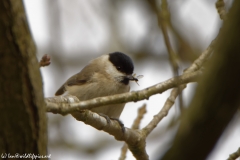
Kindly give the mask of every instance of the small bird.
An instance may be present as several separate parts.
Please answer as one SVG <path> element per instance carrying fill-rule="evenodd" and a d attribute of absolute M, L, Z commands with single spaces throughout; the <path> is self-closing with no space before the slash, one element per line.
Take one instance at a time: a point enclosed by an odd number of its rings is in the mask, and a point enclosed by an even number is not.
<path fill-rule="evenodd" d="M 93 98 L 106 96 L 128 92 L 130 91 L 129 81 L 138 81 L 138 79 L 133 76 L 134 65 L 130 57 L 120 52 L 115 52 L 113 53 L 105 54 L 95 59 L 91 60 L 87 66 L 86 66 L 78 73 L 69 78 L 57 91 L 55 94 L 56 96 L 66 94 L 72 95 L 77 97 L 80 101 L 92 99 Z M 122 112 L 125 104 L 116 104 L 103 106 L 91 109 L 91 111 L 95 112 L 101 115 L 107 116 L 110 118 L 118 120 Z M 78 117 L 78 112 L 72 113 L 75 118 Z"/>

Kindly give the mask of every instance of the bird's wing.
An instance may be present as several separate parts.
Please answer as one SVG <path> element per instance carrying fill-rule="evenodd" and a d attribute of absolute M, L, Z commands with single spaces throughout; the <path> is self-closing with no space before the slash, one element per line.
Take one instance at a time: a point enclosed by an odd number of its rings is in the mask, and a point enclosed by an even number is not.
<path fill-rule="evenodd" d="M 87 79 L 83 79 L 83 76 L 82 78 L 77 74 L 75 74 L 75 75 L 71 77 L 57 90 L 55 94 L 56 96 L 64 94 L 65 90 L 66 92 L 65 85 L 71 86 L 76 85 L 82 85 L 86 83 L 87 81 Z"/>
<path fill-rule="evenodd" d="M 66 91 L 65 86 L 83 85 L 90 81 L 93 74 L 97 72 L 99 72 L 99 68 L 97 67 L 95 67 L 90 64 L 86 66 L 78 73 L 69 78 L 57 91 L 55 94 L 56 96 L 61 95 Z"/>

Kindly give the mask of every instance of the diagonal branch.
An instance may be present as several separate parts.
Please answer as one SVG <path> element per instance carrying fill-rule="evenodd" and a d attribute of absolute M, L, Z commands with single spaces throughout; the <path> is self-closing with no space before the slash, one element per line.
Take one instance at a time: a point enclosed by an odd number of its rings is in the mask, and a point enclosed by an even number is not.
<path fill-rule="evenodd" d="M 147 135 L 149 135 L 161 120 L 165 117 L 166 117 L 169 111 L 173 105 L 175 101 L 175 100 L 179 94 L 179 92 L 183 90 L 186 86 L 185 85 L 181 85 L 181 86 L 172 90 L 170 95 L 166 101 L 163 107 L 158 114 L 154 116 L 154 117 L 147 126 L 142 129 L 145 133 Z"/>
<path fill-rule="evenodd" d="M 168 89 L 180 86 L 180 85 L 195 81 L 202 73 L 200 69 L 205 61 L 207 60 L 212 51 L 213 41 L 211 44 L 191 66 L 185 71 L 183 75 L 170 79 L 166 81 L 145 89 L 137 92 L 133 92 L 122 94 L 105 97 L 96 98 L 91 100 L 85 101 L 80 102 L 76 97 L 72 96 L 61 96 L 49 98 L 45 98 L 46 106 L 48 112 L 58 113 L 61 114 L 65 114 L 77 111 L 83 115 L 77 117 L 79 121 L 82 121 L 86 124 L 90 125 L 98 130 L 102 130 L 114 136 L 116 140 L 125 141 L 128 145 L 128 147 L 135 157 L 136 159 L 147 160 L 148 156 L 145 149 L 146 143 L 145 139 L 150 132 L 154 129 L 156 125 L 162 119 L 158 120 L 157 116 L 150 122 L 148 126 L 141 130 L 136 130 L 125 128 L 125 132 L 123 132 L 117 121 L 111 120 L 109 124 L 106 119 L 93 112 L 89 110 L 82 110 L 85 109 L 91 109 L 91 108 L 103 105 L 117 103 L 123 103 L 132 101 L 136 101 L 148 98 L 152 95 L 163 92 Z M 172 104 L 168 103 L 170 104 L 166 111 L 171 108 Z M 173 103 L 174 101 L 174 97 L 177 97 L 178 93 L 173 96 Z M 162 114 L 161 110 L 158 114 Z M 177 89 L 173 89 L 173 91 Z"/>
<path fill-rule="evenodd" d="M 238 88 L 240 88 L 239 77 L 235 75 L 238 74 L 240 69 L 240 58 L 239 35 L 240 19 L 236 17 L 240 14 L 240 1 L 233 1 L 232 7 L 229 11 L 228 16 L 222 27 L 221 31 L 218 36 L 216 44 L 214 48 L 214 53 L 208 63 L 206 72 L 202 80 L 197 87 L 195 95 L 189 107 L 181 118 L 181 122 L 171 147 L 161 159 L 206 159 L 209 154 L 214 147 L 216 143 L 228 124 L 236 113 L 236 112 L 239 107 L 239 101 L 240 93 Z"/>
<path fill-rule="evenodd" d="M 220 18 L 220 19 L 225 20 L 227 17 L 227 13 L 225 9 L 225 5 L 224 0 L 217 0 L 216 5 L 215 3 L 216 7 L 216 8 L 219 14 Z"/>
<path fill-rule="evenodd" d="M 167 116 L 168 112 L 171 108 L 175 102 L 175 100 L 179 94 L 186 86 L 187 85 L 182 85 L 177 88 L 175 88 L 172 90 L 170 95 L 166 101 L 163 107 L 158 114 L 154 116 L 154 117 L 150 123 L 142 129 L 146 136 L 147 135 L 151 133 L 151 132 L 163 118 Z M 187 69 L 186 69 L 184 74 L 190 73 L 196 71 L 200 69 L 207 60 L 208 58 L 211 54 L 213 50 L 214 42 L 215 41 L 212 41 L 208 48 L 200 55 L 198 59 L 196 59 L 192 65 Z"/>
<path fill-rule="evenodd" d="M 146 104 L 143 105 L 143 106 L 138 109 L 138 114 L 135 120 L 134 121 L 132 126 L 131 129 L 139 129 L 139 127 L 140 123 L 143 118 L 143 115 L 147 112 L 146 109 Z M 126 159 L 126 155 L 128 148 L 127 142 L 126 144 L 125 142 L 121 150 L 121 154 L 119 160 L 124 160 Z"/>
<path fill-rule="evenodd" d="M 125 141 L 128 145 L 128 147 L 135 157 L 136 159 L 143 160 L 148 160 L 148 156 L 145 149 L 145 137 L 146 137 L 142 131 L 138 130 L 130 129 L 125 127 L 125 131 L 123 132 L 122 133 L 122 129 L 118 122 L 114 120 L 110 120 L 110 123 L 108 123 L 106 119 L 96 113 L 92 112 L 89 110 L 81 110 L 83 111 L 79 111 L 79 115 L 77 118 L 77 120 L 84 122 L 86 124 L 90 125 L 95 128 L 99 130 L 102 130 L 106 132 L 115 137 L 115 139 L 121 141 Z"/>
<path fill-rule="evenodd" d="M 170 39 L 168 33 L 168 29 L 167 27 L 171 20 L 170 19 L 170 13 L 168 9 L 168 5 L 167 0 L 162 0 L 161 6 L 161 10 L 157 9 L 157 6 L 155 11 L 158 17 L 158 23 L 160 28 L 161 28 L 163 35 L 165 44 L 168 52 L 169 58 L 169 60 L 171 64 L 175 77 L 176 76 L 178 75 L 178 71 L 179 67 L 177 62 L 178 58 L 176 53 L 175 53 L 171 44 Z"/>
<path fill-rule="evenodd" d="M 185 84 L 191 82 L 195 82 L 199 77 L 202 73 L 202 71 L 195 71 L 197 72 L 187 73 L 183 74 L 183 75 L 172 78 L 164 82 L 160 83 L 148 88 L 138 91 L 134 91 L 126 93 L 109 96 L 104 97 L 100 97 L 89 100 L 83 101 L 78 102 L 76 97 L 72 96 L 61 96 L 49 98 L 45 98 L 45 100 L 47 112 L 59 113 L 60 114 L 65 114 L 86 109 L 92 109 L 92 108 L 110 104 L 114 104 L 123 103 L 134 101 L 135 102 L 140 100 L 149 99 L 149 97 L 156 94 L 161 93 L 171 88 L 174 88 L 179 86 L 180 85 Z"/>
<path fill-rule="evenodd" d="M 229 155 L 229 158 L 226 160 L 235 160 L 240 157 L 240 146 L 237 151 Z"/>

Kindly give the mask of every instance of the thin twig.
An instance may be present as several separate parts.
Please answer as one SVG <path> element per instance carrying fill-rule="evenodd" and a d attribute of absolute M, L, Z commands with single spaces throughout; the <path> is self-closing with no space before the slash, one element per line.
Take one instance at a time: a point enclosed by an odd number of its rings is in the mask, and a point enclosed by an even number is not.
<path fill-rule="evenodd" d="M 213 40 L 205 51 L 200 55 L 198 59 L 196 59 L 190 67 L 184 71 L 184 73 L 188 73 L 193 72 L 199 70 L 208 59 L 209 56 L 210 58 L 211 53 L 212 55 L 214 44 L 215 44 L 215 40 Z"/>
<path fill-rule="evenodd" d="M 217 0 L 216 5 L 215 3 L 216 7 L 217 11 L 218 11 L 220 18 L 220 19 L 225 20 L 226 18 L 227 13 L 225 9 L 225 5 L 224 0 Z"/>
<path fill-rule="evenodd" d="M 177 55 L 174 51 L 169 38 L 168 33 L 168 28 L 169 24 L 171 25 L 170 13 L 168 9 L 168 4 L 167 0 L 162 0 L 161 3 L 161 7 L 160 10 L 157 6 L 156 1 L 149 1 L 152 6 L 153 7 L 156 14 L 158 18 L 158 24 L 161 29 L 163 34 L 164 40 L 168 53 L 169 57 L 169 61 L 172 67 L 172 69 L 175 77 L 179 75 L 179 68 L 178 61 L 179 59 Z M 181 111 L 183 108 L 183 98 L 182 96 L 181 89 L 179 89 L 179 107 Z"/>
<path fill-rule="evenodd" d="M 157 10 L 158 19 L 159 27 L 161 28 L 163 35 L 165 44 L 167 48 L 169 56 L 169 60 L 171 64 L 174 74 L 174 76 L 178 76 L 178 72 L 179 68 L 177 61 L 178 59 L 177 55 L 174 51 L 171 44 L 168 34 L 168 30 L 167 27 L 170 20 L 170 14 L 168 10 L 168 4 L 166 0 L 162 0 L 161 7 L 161 11 Z"/>
<path fill-rule="evenodd" d="M 240 157 L 240 146 L 237 151 L 229 155 L 229 158 L 226 160 L 235 160 Z"/>
<path fill-rule="evenodd" d="M 154 116 L 154 117 L 147 126 L 143 128 L 143 132 L 144 131 L 146 135 L 150 134 L 152 131 L 163 118 L 166 117 L 169 111 L 173 105 L 175 101 L 175 100 L 179 94 L 179 90 L 181 90 L 182 91 L 185 87 L 185 85 L 181 85 L 181 86 L 172 90 L 170 95 L 165 103 L 163 107 L 158 114 Z"/>
<path fill-rule="evenodd" d="M 178 63 L 179 59 L 177 54 L 174 51 L 171 44 L 168 34 L 168 27 L 170 23 L 171 25 L 171 21 L 170 17 L 171 17 L 170 13 L 168 9 L 168 4 L 167 0 L 162 0 L 161 7 L 161 11 L 157 11 L 159 12 L 158 17 L 158 21 L 159 25 L 162 30 L 163 35 L 165 44 L 167 48 L 169 56 L 169 60 L 171 64 L 174 75 L 174 76 L 178 76 L 179 74 L 179 67 Z M 179 89 L 179 98 L 178 96 L 179 103 L 179 107 L 182 112 L 183 109 L 183 100 L 182 91 L 183 90 Z"/>
<path fill-rule="evenodd" d="M 179 67 L 177 62 L 178 58 L 171 45 L 170 40 L 168 34 L 167 27 L 170 22 L 170 12 L 168 10 L 168 4 L 166 0 L 162 0 L 161 7 L 161 11 L 158 7 L 155 0 L 148 0 L 148 1 L 156 14 L 158 19 L 158 24 L 161 29 L 163 34 L 164 40 L 169 56 L 169 60 L 171 64 L 174 74 L 174 76 L 178 76 L 178 71 Z"/>
<path fill-rule="evenodd" d="M 182 85 L 177 88 L 175 88 L 172 90 L 170 95 L 166 101 L 163 107 L 158 114 L 154 116 L 154 117 L 147 126 L 146 126 L 142 129 L 145 134 L 147 135 L 151 133 L 151 132 L 163 118 L 167 116 L 168 112 L 171 108 L 175 102 L 175 100 L 179 94 L 186 86 L 187 85 Z M 207 60 L 208 58 L 211 54 L 213 50 L 214 41 L 212 41 L 208 48 L 200 55 L 198 59 L 194 61 L 194 62 L 189 68 L 185 70 L 184 74 L 194 72 L 197 70 L 199 70 Z"/>
<path fill-rule="evenodd" d="M 121 154 L 119 158 L 119 160 L 125 160 L 126 159 L 126 155 L 128 150 L 128 146 L 127 143 L 124 143 L 124 144 L 121 149 Z"/>
<path fill-rule="evenodd" d="M 143 106 L 138 109 L 138 114 L 135 120 L 134 121 L 132 126 L 131 129 L 139 129 L 140 123 L 143 118 L 143 116 L 146 112 L 146 104 L 143 105 Z M 128 148 L 127 144 L 125 142 L 123 146 L 121 149 L 121 154 L 119 160 L 124 160 L 126 159 L 126 155 Z"/>

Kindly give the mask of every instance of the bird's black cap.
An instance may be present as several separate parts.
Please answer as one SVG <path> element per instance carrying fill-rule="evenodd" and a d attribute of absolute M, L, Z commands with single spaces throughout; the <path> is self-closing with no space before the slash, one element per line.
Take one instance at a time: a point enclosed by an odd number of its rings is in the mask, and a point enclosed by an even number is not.
<path fill-rule="evenodd" d="M 123 53 L 119 52 L 113 52 L 115 53 L 110 53 L 109 55 L 109 59 L 112 63 L 119 71 L 128 75 L 133 74 L 134 66 L 132 61 L 130 57 Z"/>

